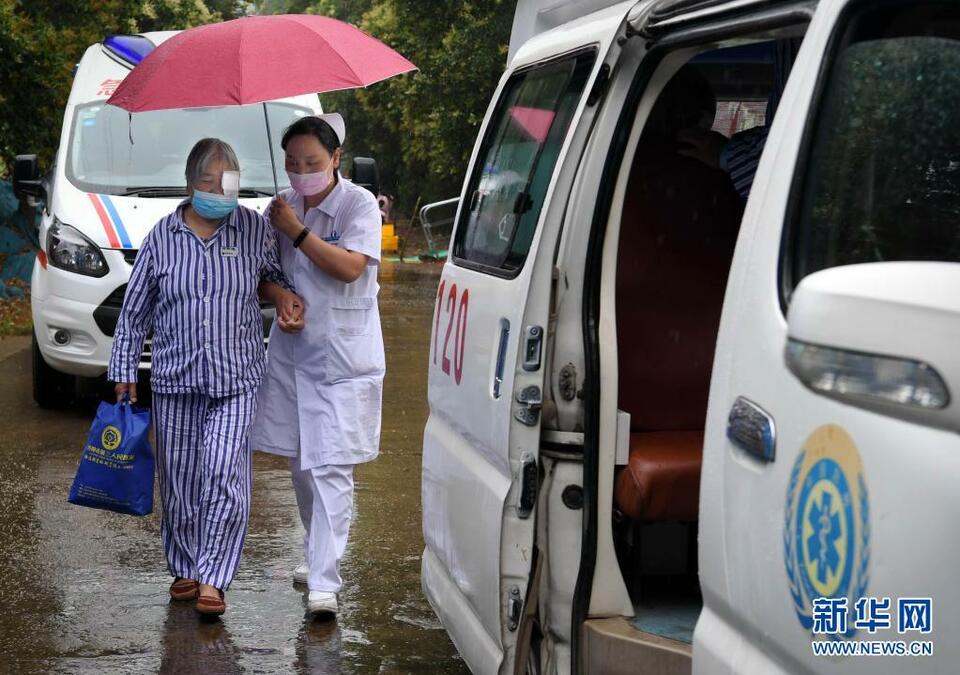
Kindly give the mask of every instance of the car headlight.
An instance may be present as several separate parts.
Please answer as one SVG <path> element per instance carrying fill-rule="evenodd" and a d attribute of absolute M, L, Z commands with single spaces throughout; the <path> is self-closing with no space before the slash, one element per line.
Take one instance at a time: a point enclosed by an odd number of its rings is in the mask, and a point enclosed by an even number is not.
<path fill-rule="evenodd" d="M 50 264 L 58 268 L 87 276 L 98 277 L 105 276 L 109 270 L 107 263 L 100 249 L 77 229 L 63 223 L 55 218 L 47 233 L 47 253 Z"/>

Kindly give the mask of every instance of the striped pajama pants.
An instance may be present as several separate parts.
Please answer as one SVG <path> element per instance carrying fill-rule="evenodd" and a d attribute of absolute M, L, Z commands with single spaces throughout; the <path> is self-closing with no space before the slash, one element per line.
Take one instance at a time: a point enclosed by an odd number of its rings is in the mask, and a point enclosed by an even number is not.
<path fill-rule="evenodd" d="M 223 590 L 228 588 L 236 573 L 248 524 L 251 483 L 251 456 L 248 433 L 256 409 L 256 391 L 216 398 L 202 394 L 153 394 L 153 410 L 157 447 L 156 456 L 162 504 L 162 538 L 169 570 L 173 576 L 193 579 Z"/>

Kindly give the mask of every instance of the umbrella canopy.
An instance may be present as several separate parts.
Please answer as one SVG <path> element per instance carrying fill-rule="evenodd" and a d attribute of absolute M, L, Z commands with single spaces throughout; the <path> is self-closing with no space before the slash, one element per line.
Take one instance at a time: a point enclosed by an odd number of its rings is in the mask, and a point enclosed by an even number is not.
<path fill-rule="evenodd" d="M 318 93 L 366 86 L 398 74 L 416 69 L 415 65 L 386 45 L 347 23 L 328 17 L 309 15 L 276 15 L 246 17 L 230 21 L 196 27 L 179 33 L 156 48 L 125 78 L 107 102 L 130 112 L 179 108 L 249 104 L 308 93 Z"/>
<path fill-rule="evenodd" d="M 510 111 L 511 118 L 522 130 L 534 140 L 540 143 L 544 142 L 550 130 L 555 115 L 554 111 L 536 108 L 518 106 L 514 106 Z"/>

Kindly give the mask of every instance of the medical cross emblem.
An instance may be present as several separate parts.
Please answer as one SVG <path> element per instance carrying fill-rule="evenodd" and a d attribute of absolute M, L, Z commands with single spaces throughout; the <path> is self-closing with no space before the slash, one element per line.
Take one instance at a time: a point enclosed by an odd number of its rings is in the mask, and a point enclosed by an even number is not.
<path fill-rule="evenodd" d="M 932 598 L 899 598 L 898 603 L 899 622 L 898 633 L 904 633 L 910 631 L 925 633 L 932 633 Z"/>
<path fill-rule="evenodd" d="M 810 559 L 817 561 L 817 578 L 821 583 L 826 584 L 831 575 L 835 573 L 841 562 L 838 546 L 841 536 L 840 511 L 834 504 L 830 493 L 826 492 L 821 495 L 819 504 L 814 502 L 810 510 L 808 521 L 813 533 L 807 538 L 807 545 Z"/>

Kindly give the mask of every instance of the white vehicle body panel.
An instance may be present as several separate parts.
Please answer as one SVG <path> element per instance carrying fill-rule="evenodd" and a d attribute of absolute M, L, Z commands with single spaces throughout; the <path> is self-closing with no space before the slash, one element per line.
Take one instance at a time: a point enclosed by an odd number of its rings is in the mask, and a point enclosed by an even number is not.
<path fill-rule="evenodd" d="M 789 329 L 778 299 L 780 254 L 784 220 L 804 131 L 829 39 L 847 2 L 821 2 L 805 37 L 762 156 L 743 219 L 726 294 L 711 385 L 700 499 L 700 576 L 704 605 L 694 636 L 694 673 L 857 673 L 890 672 L 932 673 L 952 670 L 960 654 L 958 643 L 942 638 L 960 631 L 960 613 L 951 610 L 960 599 L 952 562 L 960 553 L 956 538 L 951 536 L 958 512 L 954 477 L 960 474 L 960 438 L 956 434 L 865 411 L 811 392 L 788 369 L 783 358 Z M 827 425 L 843 430 L 858 452 L 867 491 L 854 490 L 859 539 L 855 558 L 852 594 L 893 598 L 894 621 L 897 597 L 933 597 L 934 635 L 898 635 L 895 630 L 870 635 L 861 630 L 855 639 L 934 639 L 934 657 L 877 657 L 831 658 L 813 655 L 811 631 L 801 625 L 791 588 L 800 572 L 785 562 L 792 547 L 791 512 L 803 483 L 801 450 L 813 447 L 810 436 Z M 776 421 L 776 460 L 763 465 L 726 438 L 728 415 L 738 395 L 758 404 Z M 890 325 L 888 331 L 910 330 L 906 325 Z"/>
<path fill-rule="evenodd" d="M 947 638 L 960 628 L 960 613 L 951 610 L 960 599 L 951 564 L 960 547 L 949 534 L 956 519 L 955 476 L 960 475 L 960 439 L 954 430 L 957 401 L 952 401 L 939 425 L 849 405 L 811 391 L 788 368 L 783 354 L 789 337 L 815 340 L 819 326 L 787 319 L 779 296 L 784 227 L 797 169 L 832 36 L 851 0 L 824 0 L 816 6 L 766 142 L 741 225 L 728 282 L 712 374 L 701 479 L 698 568 L 704 605 L 693 638 L 693 670 L 697 673 L 785 673 L 948 672 L 960 656 L 960 647 Z M 535 439 L 513 420 L 513 396 L 535 378 L 519 369 L 518 329 L 544 321 L 547 304 L 556 311 L 543 369 L 543 391 L 556 390 L 559 366 L 572 363 L 583 379 L 583 273 L 598 187 L 630 85 L 646 52 L 614 45 L 620 23 L 628 11 L 640 27 L 655 3 L 519 1 L 515 15 L 508 66 L 488 111 L 469 165 L 474 167 L 495 106 L 512 72 L 594 43 L 614 73 L 599 110 L 577 114 L 567 135 L 568 153 L 560 155 L 527 264 L 516 279 L 504 280 L 446 262 L 434 325 L 432 360 L 449 314 L 443 310 L 452 284 L 470 292 L 470 314 L 463 373 L 481 384 L 459 387 L 430 360 L 430 415 L 424 435 L 423 478 L 424 535 L 423 582 L 426 595 L 469 666 L 477 673 L 504 672 L 511 667 L 516 638 L 504 629 L 508 582 L 522 586 L 533 532 L 509 519 L 517 496 L 517 458 Z M 814 655 L 797 590 L 800 574 L 792 560 L 800 535 L 793 529 L 808 467 L 819 442 L 846 453 L 854 483 L 846 496 L 851 508 L 851 595 L 933 598 L 934 635 L 859 634 L 862 639 L 934 640 L 934 657 L 832 658 Z M 681 65 L 711 44 L 708 37 L 680 42 L 657 67 L 638 108 L 612 198 L 602 254 L 599 325 L 600 397 L 597 548 L 588 618 L 627 616 L 632 609 L 613 549 L 611 527 L 617 420 L 618 345 L 615 307 L 620 218 L 638 141 L 656 95 Z M 576 461 L 550 456 L 542 486 L 537 542 L 545 556 L 539 603 L 541 627 L 556 643 L 547 672 L 577 671 L 583 665 L 568 662 L 574 585 L 579 572 L 582 517 L 560 505 L 556 486 L 584 481 Z M 928 310 L 942 313 L 937 323 L 903 321 L 879 328 L 869 315 L 870 336 L 859 336 L 854 322 L 847 326 L 851 351 L 858 347 L 939 364 L 955 396 L 957 359 L 942 347 L 957 330 L 951 287 L 931 292 Z M 738 396 L 756 403 L 775 421 L 776 457 L 765 464 L 727 438 L 728 417 Z M 658 22 L 661 37 L 705 18 L 757 15 L 786 6 L 750 0 L 707 4 Z M 557 433 L 582 436 L 583 403 L 554 397 Z M 490 395 L 502 318 L 511 324 L 502 399 Z M 900 297 L 916 298 L 918 283 L 902 283 L 884 295 L 882 282 L 869 289 L 887 316 Z M 796 37 L 812 2 L 789 14 L 765 35 Z M 544 293 L 549 266 L 558 276 L 555 297 Z M 947 327 L 942 334 L 917 335 L 915 324 Z M 946 267 L 923 279 L 957 279 Z M 729 31 L 712 33 L 717 41 L 731 38 Z"/>
<path fill-rule="evenodd" d="M 532 39 L 519 50 L 500 83 L 479 134 L 470 163 L 473 167 L 502 91 L 515 70 L 585 48 L 597 49 L 593 70 L 573 118 L 551 180 L 526 264 L 514 279 L 501 278 L 454 264 L 452 256 L 444 268 L 434 325 L 429 384 L 430 413 L 424 434 L 423 483 L 423 528 L 426 545 L 423 561 L 423 586 L 426 594 L 467 663 L 475 672 L 496 673 L 512 667 L 513 645 L 517 636 L 505 628 L 506 589 L 516 585 L 524 597 L 530 570 L 535 519 L 518 520 L 515 514 L 520 460 L 524 453 L 536 457 L 540 426 L 525 426 L 514 420 L 514 397 L 527 386 L 542 386 L 546 364 L 533 373 L 523 371 L 518 361 L 523 328 L 534 325 L 546 328 L 556 239 L 565 199 L 551 200 L 560 175 L 570 181 L 580 158 L 567 155 L 575 133 L 581 143 L 586 139 L 579 126 L 588 90 L 613 42 L 616 32 L 633 3 L 629 2 L 602 11 Z M 469 313 L 460 386 L 444 372 L 436 356 L 443 353 L 448 297 L 455 284 L 459 294 L 469 289 Z M 511 323 L 500 399 L 492 394 L 502 319 Z"/>

